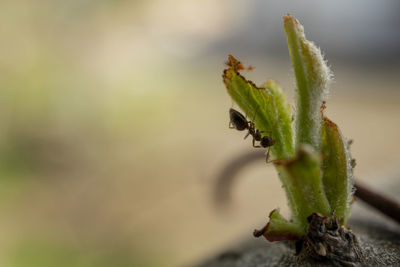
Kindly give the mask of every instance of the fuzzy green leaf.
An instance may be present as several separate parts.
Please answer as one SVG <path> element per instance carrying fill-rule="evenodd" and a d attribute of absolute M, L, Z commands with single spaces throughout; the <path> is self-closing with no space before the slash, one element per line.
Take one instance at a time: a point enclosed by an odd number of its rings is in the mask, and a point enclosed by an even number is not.
<path fill-rule="evenodd" d="M 286 100 L 286 96 L 277 83 L 269 79 L 263 86 L 258 87 L 252 82 L 244 78 L 239 72 L 243 67 L 241 63 L 229 54 L 228 63 L 229 68 L 223 71 L 223 80 L 226 86 L 227 90 L 231 97 L 242 110 L 246 112 L 247 118 L 253 120 L 257 129 L 267 134 L 275 140 L 275 144 L 271 148 L 272 157 L 279 159 L 283 159 L 293 157 L 294 153 L 294 147 L 292 134 L 290 108 Z M 284 186 L 288 200 L 289 206 L 293 214 L 298 210 L 288 187 Z M 286 178 L 285 174 L 279 170 L 281 166 L 276 166 L 283 185 L 286 185 Z"/>
<path fill-rule="evenodd" d="M 236 103 L 246 114 L 249 120 L 254 120 L 256 128 L 274 139 L 275 143 L 271 148 L 271 153 L 274 157 L 279 159 L 293 156 L 294 149 L 291 125 L 290 107 L 287 102 L 286 96 L 277 83 L 270 80 L 264 85 L 259 87 L 252 82 L 246 79 L 238 72 L 243 68 L 242 64 L 230 55 L 228 59 L 229 68 L 223 71 L 223 79 L 229 94 Z"/>
<path fill-rule="evenodd" d="M 297 240 L 301 238 L 305 233 L 302 227 L 295 223 L 286 220 L 279 212 L 279 210 L 275 209 L 270 213 L 269 218 L 269 223 L 260 230 L 254 230 L 254 236 L 258 237 L 262 235 L 270 242 L 276 241 L 287 240 Z"/>
<path fill-rule="evenodd" d="M 289 157 L 294 155 L 294 150 L 292 132 L 292 124 L 291 119 L 290 106 L 287 101 L 286 94 L 282 90 L 280 86 L 273 80 L 269 79 L 262 87 L 267 89 L 272 95 L 273 104 L 270 109 L 274 108 L 274 113 L 271 109 L 271 114 L 273 114 L 277 118 L 273 127 L 275 128 L 276 136 L 280 136 L 283 141 L 275 144 L 277 150 L 278 149 L 278 143 L 280 147 L 279 149 L 283 152 L 279 155 L 278 159 Z"/>
<path fill-rule="evenodd" d="M 323 121 L 321 134 L 323 159 L 322 165 L 323 177 L 323 183 L 326 195 L 332 210 L 335 210 L 337 218 L 343 217 L 345 223 L 349 215 L 352 199 L 354 180 L 352 170 L 352 160 L 349 151 L 347 142 L 340 132 L 338 126 L 327 118 L 324 116 Z"/>
<path fill-rule="evenodd" d="M 326 63 L 323 58 L 320 50 L 311 42 L 306 39 L 303 27 L 294 17 L 288 15 L 283 18 L 290 56 L 296 79 L 297 88 L 296 107 L 296 148 L 302 144 L 309 144 L 317 151 L 319 152 L 320 140 L 321 115 L 319 110 L 323 100 L 328 91 L 328 85 L 331 77 L 331 73 Z"/>
<path fill-rule="evenodd" d="M 293 215 L 293 219 L 305 228 L 307 225 L 307 217 L 313 213 L 318 212 L 326 216 L 330 215 L 331 211 L 330 206 L 325 194 L 322 182 L 322 173 L 320 167 L 321 161 L 319 156 L 313 150 L 311 146 L 307 145 L 303 145 L 298 148 L 295 158 L 287 160 L 277 161 L 275 164 L 282 167 L 286 180 L 284 184 L 287 188 L 291 195 L 292 200 L 295 204 L 297 209 Z"/>

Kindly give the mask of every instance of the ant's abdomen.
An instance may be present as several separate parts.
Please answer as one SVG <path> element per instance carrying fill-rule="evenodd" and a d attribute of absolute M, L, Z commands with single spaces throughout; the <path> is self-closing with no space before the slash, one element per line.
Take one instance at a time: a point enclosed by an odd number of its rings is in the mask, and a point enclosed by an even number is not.
<path fill-rule="evenodd" d="M 248 122 L 246 118 L 239 112 L 234 109 L 231 108 L 229 111 L 230 119 L 231 124 L 235 127 L 234 128 L 240 131 L 242 131 L 248 128 Z"/>

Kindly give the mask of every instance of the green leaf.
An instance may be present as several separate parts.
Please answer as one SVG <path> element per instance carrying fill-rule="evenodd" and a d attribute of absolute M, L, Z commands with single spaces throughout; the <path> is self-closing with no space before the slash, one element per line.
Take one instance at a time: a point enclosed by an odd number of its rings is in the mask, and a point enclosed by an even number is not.
<path fill-rule="evenodd" d="M 298 148 L 295 158 L 275 162 L 275 165 L 281 166 L 286 179 L 284 184 L 287 188 L 291 195 L 292 200 L 295 204 L 296 209 L 293 215 L 293 219 L 304 227 L 304 230 L 307 226 L 307 217 L 313 213 L 318 212 L 326 216 L 329 216 L 331 212 L 330 206 L 325 194 L 322 182 L 322 173 L 320 167 L 321 161 L 319 155 L 314 152 L 311 146 L 307 145 L 303 145 Z"/>
<path fill-rule="evenodd" d="M 282 90 L 280 86 L 273 80 L 269 79 L 262 87 L 267 89 L 272 95 L 272 100 L 273 100 L 271 109 L 274 108 L 270 112 L 277 118 L 273 127 L 275 128 L 276 136 L 282 137 L 280 142 L 275 142 L 276 150 L 279 146 L 282 152 L 278 159 L 283 158 L 290 157 L 294 155 L 294 150 L 292 132 L 292 123 L 291 118 L 290 105 L 288 104 L 286 94 Z"/>
<path fill-rule="evenodd" d="M 293 156 L 294 147 L 293 142 L 291 123 L 290 107 L 287 103 L 286 96 L 277 83 L 270 80 L 264 85 L 260 87 L 256 86 L 253 82 L 245 79 L 239 72 L 243 67 L 241 63 L 229 54 L 228 63 L 229 68 L 223 71 L 223 79 L 229 94 L 239 107 L 246 113 L 248 120 L 254 120 L 256 128 L 274 139 L 275 143 L 271 148 L 271 153 L 274 157 L 279 159 Z"/>
<path fill-rule="evenodd" d="M 288 221 L 279 213 L 279 210 L 275 209 L 270 213 L 269 218 L 269 223 L 260 230 L 254 230 L 254 236 L 259 237 L 262 235 L 270 242 L 276 241 L 289 240 L 297 240 L 301 238 L 305 233 L 301 225 Z"/>
<path fill-rule="evenodd" d="M 297 89 L 296 96 L 296 148 L 302 144 L 309 144 L 317 151 L 319 152 L 320 140 L 321 115 L 319 110 L 323 100 L 328 91 L 328 87 L 331 77 L 331 73 L 326 63 L 323 58 L 320 50 L 311 42 L 306 39 L 303 27 L 294 17 L 288 15 L 283 18 L 290 56 L 296 79 Z"/>
<path fill-rule="evenodd" d="M 231 97 L 242 110 L 246 112 L 248 119 L 253 120 L 257 129 L 264 132 L 275 140 L 275 144 L 271 148 L 272 157 L 276 159 L 282 159 L 289 158 L 294 156 L 294 147 L 292 134 L 290 108 L 286 100 L 286 96 L 277 83 L 269 79 L 262 87 L 256 86 L 253 82 L 245 79 L 239 72 L 244 66 L 230 54 L 228 60 L 228 69 L 224 70 L 223 76 L 223 80 L 226 86 L 228 92 Z M 297 210 L 296 203 L 293 202 L 292 194 L 286 184 L 286 180 L 285 173 L 280 171 L 280 166 L 276 166 L 282 183 L 285 189 L 290 209 L 294 212 Z"/>
<path fill-rule="evenodd" d="M 346 223 L 350 211 L 352 199 L 354 180 L 352 170 L 352 161 L 348 147 L 348 144 L 344 137 L 342 136 L 338 127 L 335 123 L 324 117 L 323 121 L 321 134 L 323 159 L 322 165 L 323 175 L 323 183 L 326 195 L 332 210 L 335 210 L 337 218 L 344 217 L 344 223 Z"/>

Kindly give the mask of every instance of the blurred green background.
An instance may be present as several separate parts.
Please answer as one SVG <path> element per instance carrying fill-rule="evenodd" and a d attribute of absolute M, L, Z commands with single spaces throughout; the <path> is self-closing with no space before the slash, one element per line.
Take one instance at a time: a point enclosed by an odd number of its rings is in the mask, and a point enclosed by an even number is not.
<path fill-rule="evenodd" d="M 335 77 L 327 112 L 331 119 L 339 124 L 345 136 L 354 139 L 353 154 L 357 161 L 356 176 L 368 183 L 399 170 L 398 138 L 400 134 L 399 118 L 400 22 L 397 12 L 400 6 L 396 1 L 332 1 L 328 2 L 308 1 L 294 4 L 288 1 L 189 1 L 181 0 L 97 1 L 3 0 L 0 4 L 0 175 L 0 266 L 178 266 L 194 264 L 251 234 L 252 230 L 264 222 L 269 211 L 279 206 L 287 215 L 285 199 L 273 167 L 257 162 L 242 171 L 243 178 L 234 185 L 231 207 L 223 212 L 215 208 L 212 198 L 216 175 L 233 156 L 252 149 L 249 140 L 244 141 L 241 134 L 228 129 L 228 110 L 232 104 L 223 86 L 221 76 L 227 54 L 231 53 L 248 65 L 256 66 L 255 71 L 244 74 L 259 83 L 273 77 L 292 96 L 294 83 L 280 17 L 289 12 L 294 15 L 305 25 L 307 36 L 321 46 L 332 66 Z"/>

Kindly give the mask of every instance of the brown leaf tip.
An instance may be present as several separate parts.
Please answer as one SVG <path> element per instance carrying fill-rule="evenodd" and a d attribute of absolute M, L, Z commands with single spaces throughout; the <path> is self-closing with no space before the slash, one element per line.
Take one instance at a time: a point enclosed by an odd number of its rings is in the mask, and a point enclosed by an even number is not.
<path fill-rule="evenodd" d="M 261 229 L 260 230 L 256 229 L 253 232 L 253 236 L 257 238 L 263 236 L 266 231 L 268 227 L 269 223 Z"/>
<path fill-rule="evenodd" d="M 247 79 L 238 72 L 241 70 L 245 70 L 243 64 L 230 54 L 228 56 L 228 60 L 226 64 L 229 68 L 224 70 L 223 75 L 222 75 L 224 83 L 227 85 L 227 84 L 232 77 L 232 75 L 228 72 L 232 71 L 244 81 L 252 86 L 256 89 L 261 90 L 265 90 L 265 88 L 259 87 L 253 82 Z M 255 68 L 251 66 L 250 66 L 248 70 L 252 70 Z"/>
<path fill-rule="evenodd" d="M 323 117 L 324 122 L 332 129 L 337 129 L 338 126 L 332 121 L 326 117 Z"/>
<path fill-rule="evenodd" d="M 237 72 L 241 70 L 243 70 L 245 69 L 243 65 L 243 64 L 230 54 L 228 56 L 228 62 L 226 62 L 226 66 L 227 65 L 233 69 L 233 70 Z"/>

